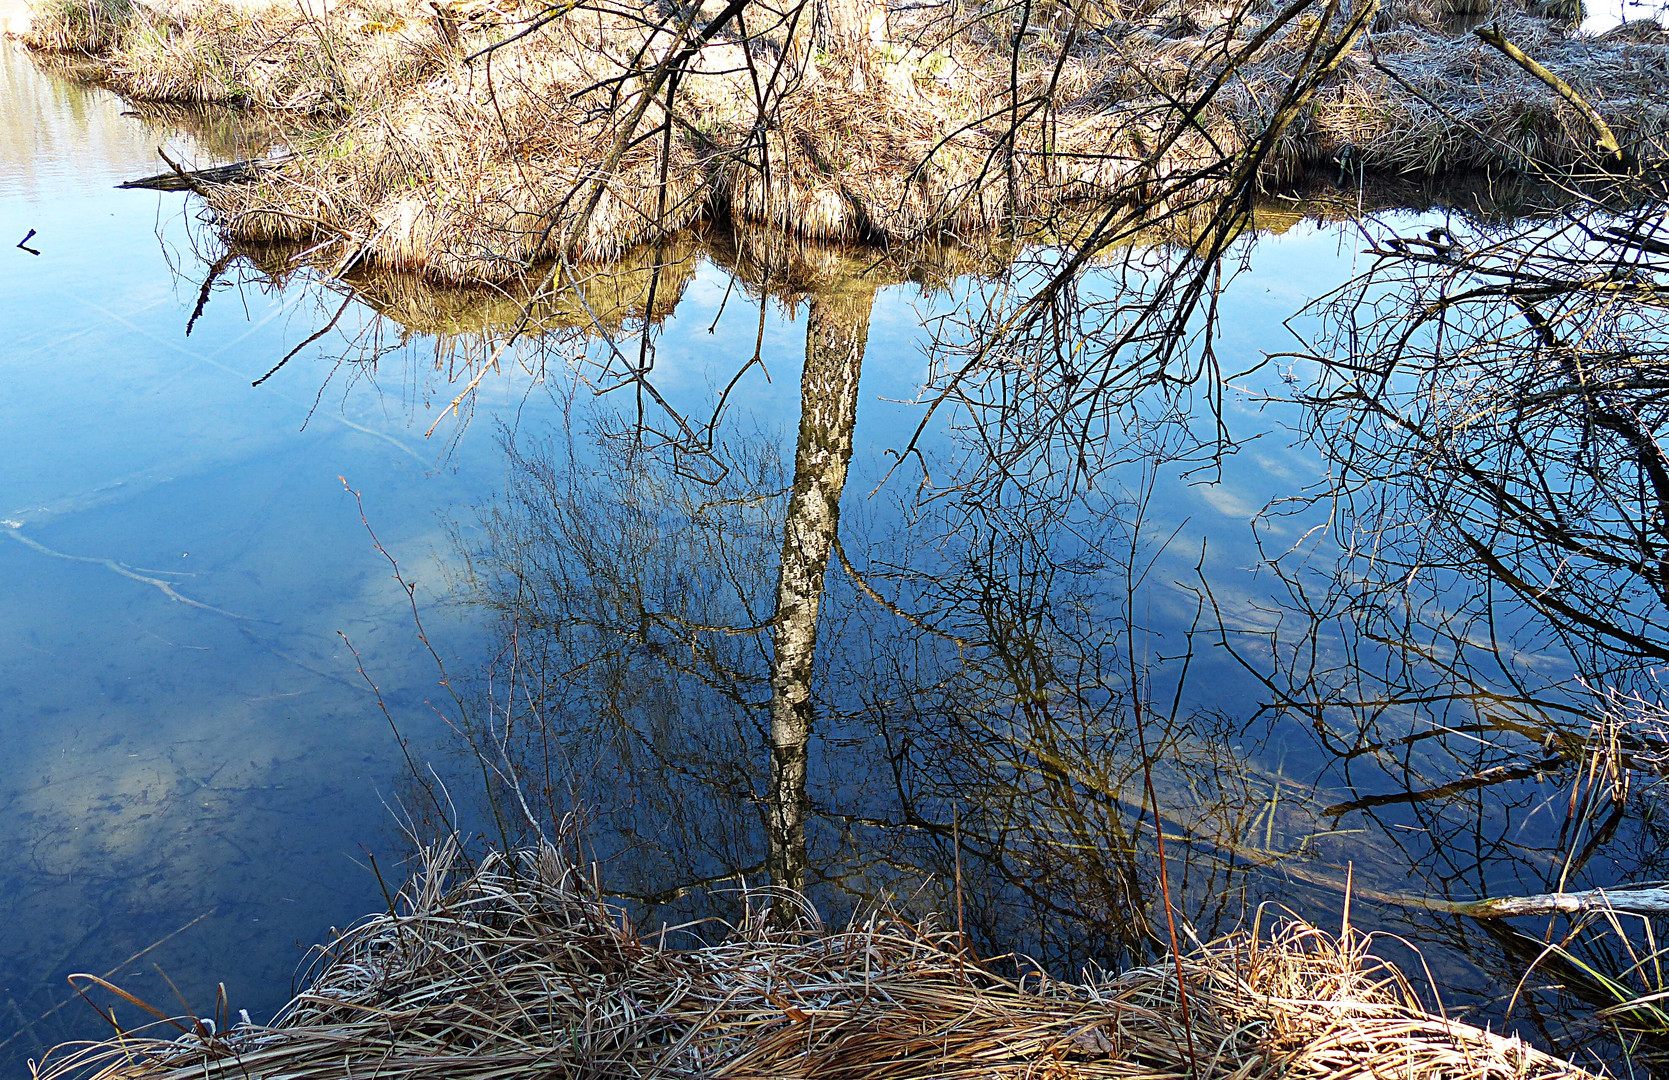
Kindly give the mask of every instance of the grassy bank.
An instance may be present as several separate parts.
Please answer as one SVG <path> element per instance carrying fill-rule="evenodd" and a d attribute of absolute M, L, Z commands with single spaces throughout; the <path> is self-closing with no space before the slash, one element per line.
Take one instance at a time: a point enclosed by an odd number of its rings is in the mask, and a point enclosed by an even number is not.
<path fill-rule="evenodd" d="M 284 1077 L 293 1079 L 560 1076 L 812 1077 L 875 1080 L 969 1077 L 1117 1078 L 1121 1080 L 1390 1077 L 1483 1080 L 1588 1077 L 1594 1075 L 1510 1039 L 1426 1012 L 1401 974 L 1369 953 L 1366 939 L 1348 932 L 1342 940 L 1297 922 L 1196 948 L 1181 959 L 1074 984 L 1033 975 L 1013 982 L 961 950 L 957 935 L 883 916 L 829 931 L 808 911 L 796 930 L 772 929 L 754 896 L 755 915 L 717 942 L 698 943 L 688 931 L 639 932 L 594 893 L 585 875 L 552 846 L 464 867 L 454 849 L 435 851 L 384 912 L 368 917 L 321 951 L 310 984 L 268 1025 L 192 1017 L 53 1053 L 38 1072 L 42 1080 Z"/>
<path fill-rule="evenodd" d="M 275 3 L 259 0 L 40 0 L 27 39 L 37 49 L 94 55 L 110 85 L 136 100 L 248 104 L 284 118 L 291 154 L 255 183 L 204 189 L 229 238 L 334 245 L 343 254 L 441 281 L 509 281 L 551 257 L 611 258 L 641 242 L 707 219 L 765 226 L 811 239 L 893 244 L 929 236 L 1045 226 L 1067 208 L 1159 190 L 1159 200 L 1229 182 L 1243 166 L 1271 185 L 1312 169 L 1433 174 L 1466 169 L 1518 170 L 1591 161 L 1595 133 L 1579 106 L 1454 25 L 1455 12 L 1430 0 L 1394 0 L 1377 12 L 1367 36 L 1347 41 L 1348 12 L 1280 9 L 1264 1 L 1233 9 L 1169 3 L 1099 8 L 1095 0 L 895 5 L 885 45 L 862 71 L 818 53 L 800 70 L 785 61 L 793 12 L 760 3 L 704 43 L 697 35 L 704 13 L 635 2 L 550 8 L 517 0 L 351 0 Z M 1601 40 L 1580 39 L 1506 1 L 1496 13 L 1506 34 L 1594 105 L 1626 147 L 1648 157 L 1669 116 L 1664 44 L 1637 27 Z M 1345 52 L 1330 73 L 1318 59 L 1335 45 Z"/>

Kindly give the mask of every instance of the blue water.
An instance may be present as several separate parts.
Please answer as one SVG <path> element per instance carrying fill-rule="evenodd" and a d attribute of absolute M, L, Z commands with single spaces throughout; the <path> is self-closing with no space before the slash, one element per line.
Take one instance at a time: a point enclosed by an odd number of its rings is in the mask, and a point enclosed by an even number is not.
<path fill-rule="evenodd" d="M 179 198 L 112 189 L 117 181 L 157 171 L 156 145 L 166 140 L 190 159 L 208 155 L 194 140 L 126 118 L 116 97 L 44 76 L 11 47 L 2 50 L 9 144 L 0 168 L 0 221 L 8 238 L 0 279 L 5 424 L 0 439 L 0 686 L 0 745 L 4 746 L 0 839 L 0 1005 L 5 1008 L 8 1064 L 62 1037 L 98 1030 L 64 979 L 70 972 L 109 973 L 152 1000 L 171 1001 L 159 968 L 203 1011 L 222 979 L 232 1000 L 268 1010 L 285 997 L 304 946 L 380 902 L 366 854 L 396 848 L 397 746 L 338 631 L 346 634 L 416 742 L 433 741 L 438 725 L 420 703 L 435 692 L 436 672 L 410 632 L 405 596 L 372 543 L 341 478 L 366 493 L 366 510 L 385 546 L 410 555 L 409 574 L 427 587 L 444 550 L 436 511 L 491 486 L 498 463 L 490 442 L 468 443 L 446 458 L 411 410 L 366 380 L 314 408 L 322 371 L 314 354 L 299 359 L 290 379 L 249 384 L 313 328 L 308 290 L 233 290 L 216 294 L 189 338 L 184 333 L 202 271 L 191 254 L 193 224 Z M 468 648 L 469 630 L 437 612 L 448 646 Z M 31 228 L 38 257 L 11 247 Z"/>
<path fill-rule="evenodd" d="M 200 163 L 264 150 L 124 115 L 119 99 L 45 73 L 4 49 L 5 155 L 0 162 L 0 584 L 0 1002 L 0 1066 L 12 1071 L 56 1041 L 101 1033 L 65 976 L 92 972 L 173 1010 L 171 983 L 203 1014 L 222 982 L 232 1006 L 263 1017 L 287 999 L 307 947 L 384 902 L 370 859 L 396 879 L 415 793 L 400 740 L 450 785 L 467 783 L 447 721 L 457 715 L 385 552 L 397 559 L 439 660 L 468 688 L 503 657 L 502 625 L 474 601 L 464 557 L 483 550 L 483 515 L 510 504 L 515 457 L 575 440 L 574 470 L 599 467 L 585 422 L 634 414 L 631 386 L 597 397 L 607 344 L 575 333 L 515 347 L 481 381 L 462 418 L 445 410 L 475 369 L 453 362 L 480 344 L 402 334 L 352 303 L 338 327 L 256 387 L 251 385 L 327 321 L 342 301 L 303 271 L 279 285 L 236 263 L 186 334 L 216 240 L 183 195 L 114 190 L 115 182 L 159 170 L 155 146 Z M 1379 768 L 1337 761 L 1299 723 L 1260 714 L 1267 688 L 1205 636 L 1185 691 L 1187 707 L 1219 718 L 1173 753 L 1218 752 L 1262 800 L 1279 788 L 1303 807 L 1295 820 L 1247 803 L 1236 845 L 1275 849 L 1309 831 L 1323 861 L 1382 888 L 1422 887 L 1462 895 L 1543 883 L 1557 782 L 1531 776 L 1492 803 L 1477 829 L 1511 848 L 1441 854 L 1441 823 L 1404 811 L 1336 820 L 1318 811 L 1388 780 Z M 1206 581 L 1230 625 L 1268 628 L 1277 588 L 1260 564 L 1251 521 L 1270 500 L 1301 492 L 1325 474 L 1319 455 L 1295 442 L 1296 409 L 1264 399 L 1288 386 L 1289 368 L 1272 362 L 1223 390 L 1223 422 L 1240 443 L 1219 469 L 1197 470 L 1199 457 L 1161 469 L 1139 528 L 1150 570 L 1138 593 L 1144 656 L 1168 680 Z M 844 542 L 867 561 L 903 551 L 897 508 L 920 476 L 890 469 L 922 414 L 924 323 L 980 296 L 969 280 L 944 294 L 891 285 L 877 296 L 863 373 Z M 1304 221 L 1248 246 L 1250 264 L 1225 294 L 1217 350 L 1225 374 L 1249 369 L 1297 342 L 1282 322 L 1362 266 L 1356 228 Z M 754 349 L 758 303 L 705 260 L 655 335 L 655 386 L 675 408 L 701 417 Z M 759 365 L 737 382 L 725 423 L 792 461 L 806 307 L 769 302 Z M 1288 902 L 1313 919 L 1338 918 L 1337 893 L 1271 869 L 1213 878 L 1216 855 L 1201 843 L 1197 878 L 1181 882 L 1196 916 L 1225 930 L 1263 899 Z M 838 810 L 893 813 L 878 760 L 852 727 L 833 724 L 815 769 L 826 802 Z M 1364 922 L 1437 935 L 1429 944 L 1459 997 L 1486 1002 L 1504 989 L 1464 961 L 1465 935 L 1363 904 Z M 837 582 L 828 648 L 844 657 L 885 651 L 893 633 Z M 1140 445 L 1077 504 L 1076 526 L 1105 526 L 1146 483 Z M 674 887 L 692 864 L 617 840 L 614 881 L 648 893 Z M 1088 623 L 1130 615 L 1111 570 L 1082 582 Z M 1325 508 L 1265 527 L 1268 543 L 1295 542 Z M 924 449 L 948 462 L 965 446 L 942 425 L 931 428 Z M 863 700 L 859 669 L 829 675 L 832 697 Z M 602 773 L 576 777 L 576 791 L 626 792 Z M 701 733 L 746 719 L 716 714 L 680 718 Z M 815 829 L 829 859 L 870 857 Z M 458 788 L 459 822 L 479 826 L 477 799 Z M 647 823 L 664 845 L 679 833 L 665 820 Z M 1180 800 L 1187 768 L 1160 776 Z M 32 229 L 37 256 L 10 246 Z M 1412 227 L 1426 219 L 1409 213 L 1380 220 Z M 1083 536 L 1050 539 L 1070 555 Z M 1322 537 L 1314 559 L 1337 558 Z"/>

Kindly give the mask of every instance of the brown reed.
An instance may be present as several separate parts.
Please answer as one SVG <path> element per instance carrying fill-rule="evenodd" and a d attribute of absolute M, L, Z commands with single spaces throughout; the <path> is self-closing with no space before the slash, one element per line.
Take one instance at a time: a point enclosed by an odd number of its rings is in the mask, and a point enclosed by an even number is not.
<path fill-rule="evenodd" d="M 322 949 L 312 983 L 269 1024 L 240 1023 L 225 1029 L 192 1017 L 53 1051 L 37 1068 L 37 1080 L 278 1080 L 341 1080 L 363 1077 L 475 1080 L 545 1076 L 877 1079 L 1030 1077 L 1171 1080 L 1198 1061 L 1198 1079 L 1397 1077 L 1401 1080 L 1587 1077 L 1593 1075 L 1512 1039 L 1426 1012 L 1399 971 L 1369 953 L 1367 937 L 1348 931 L 1340 939 L 1297 921 L 1194 948 L 1180 963 L 1190 1005 L 1185 1026 L 1177 1002 L 1178 966 L 1171 961 L 1081 982 L 1000 976 L 960 948 L 960 936 L 881 913 L 831 932 L 802 904 L 797 929 L 776 929 L 754 894 L 746 920 L 717 942 L 684 946 L 681 931 L 639 934 L 556 846 L 491 856 L 470 870 L 450 842 L 432 850 L 386 911 L 368 917 Z"/>
<path fill-rule="evenodd" d="M 868 81 L 810 77 L 762 107 L 757 83 L 775 48 L 765 33 L 744 42 L 721 35 L 694 54 L 672 91 L 642 104 L 637 74 L 669 48 L 655 0 L 582 6 L 512 42 L 544 8 L 517 0 L 460 0 L 438 7 L 413 0 L 40 0 L 29 39 L 39 48 L 97 53 L 111 85 L 135 99 L 248 104 L 287 118 L 287 156 L 256 183 L 212 187 L 208 201 L 229 239 L 337 245 L 340 255 L 445 282 L 507 282 L 554 258 L 609 260 L 641 243 L 705 220 L 764 226 L 814 240 L 895 245 L 942 233 L 1039 232 L 1072 207 L 1140 196 L 1147 187 L 1199 173 L 1202 188 L 1260 136 L 1271 107 L 1298 72 L 1318 23 L 1299 18 L 1247 58 L 1205 109 L 1179 129 L 1179 116 L 1201 81 L 1273 15 L 1269 3 L 1239 5 L 1245 18 L 1160 20 L 1102 11 L 1068 42 L 1057 26 L 1040 25 L 1014 68 L 995 14 L 943 47 L 896 15 L 895 48 Z M 1435 175 L 1478 169 L 1530 171 L 1591 163 L 1592 134 L 1580 110 L 1480 41 L 1443 27 L 1455 13 L 1433 0 L 1390 0 L 1371 39 L 1356 46 L 1261 162 L 1263 182 L 1281 184 L 1311 169 Z M 1636 159 L 1653 160 L 1669 126 L 1669 82 L 1661 76 L 1663 45 L 1635 31 L 1588 40 L 1505 0 L 1494 6 L 1504 33 L 1591 102 Z M 636 104 L 646 108 L 624 155 L 609 155 Z M 1180 130 L 1161 161 L 1148 161 L 1150 148 Z M 470 63 L 470 50 L 503 46 Z"/>

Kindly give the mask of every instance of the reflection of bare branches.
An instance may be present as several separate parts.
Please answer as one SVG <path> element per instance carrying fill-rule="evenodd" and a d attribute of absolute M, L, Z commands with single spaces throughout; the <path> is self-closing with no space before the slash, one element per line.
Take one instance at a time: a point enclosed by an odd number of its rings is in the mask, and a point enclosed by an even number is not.
<path fill-rule="evenodd" d="M 826 471 L 811 459 L 849 453 L 853 432 L 836 417 L 851 388 L 809 361 L 806 378 L 846 389 L 803 398 L 795 479 L 762 445 L 709 423 L 711 467 L 691 468 L 685 440 L 647 435 L 634 418 L 570 426 L 542 447 L 523 441 L 515 471 L 534 478 L 494 511 L 475 579 L 505 618 L 504 655 L 521 689 L 493 686 L 494 723 L 552 811 L 583 801 L 616 808 L 594 830 L 620 892 L 697 915 L 728 873 L 802 873 L 811 891 L 850 901 L 905 894 L 945 911 L 958 870 L 968 925 L 980 942 L 1022 947 L 1052 967 L 1152 955 L 1162 912 L 1156 886 L 1161 828 L 1179 922 L 1218 928 L 1270 894 L 1339 894 L 1353 873 L 1362 918 L 1416 926 L 1447 968 L 1471 990 L 1516 983 L 1523 964 L 1456 916 L 1477 897 L 1609 883 L 1618 865 L 1655 866 L 1638 790 L 1615 798 L 1603 782 L 1561 787 L 1596 751 L 1575 663 L 1551 659 L 1531 608 L 1418 514 L 1435 481 L 1406 482 L 1469 438 L 1494 458 L 1526 451 L 1469 433 L 1430 440 L 1434 425 L 1406 410 L 1409 429 L 1350 427 L 1349 462 L 1365 479 L 1271 508 L 1262 523 L 1339 521 L 1273 562 L 1277 595 L 1228 612 L 1205 579 L 1199 626 L 1144 614 L 1146 569 L 1166 545 L 1114 466 L 1153 456 L 1170 465 L 1228 449 L 1212 416 L 1194 430 L 1188 383 L 1138 370 L 1086 400 L 1106 430 L 1036 439 L 1068 359 L 1118 340 L 1134 316 L 1117 286 L 1149 287 L 1134 270 L 1195 272 L 1172 248 L 1147 247 L 1059 292 L 1063 349 L 989 374 L 947 436 L 923 451 L 935 484 L 881 488 L 890 511 L 826 521 L 829 546 L 784 543 L 787 502 Z M 1263 682 L 1271 708 L 1192 685 L 1198 629 L 1265 615 L 1247 634 L 1217 633 Z M 808 298 L 795 282 L 870 295 L 864 272 L 821 272 L 743 253 L 724 257 L 741 272 L 731 292 Z M 1326 369 L 1390 399 L 1463 414 L 1456 396 L 1394 370 L 1384 379 L 1366 352 Z M 790 741 L 805 770 L 786 798 L 759 775 L 773 698 L 801 721 Z M 998 278 L 954 284 L 943 302 L 1035 285 L 1024 265 Z M 1514 416 L 1570 407 L 1572 384 L 1542 380 Z M 799 805 L 806 862 L 792 868 L 770 848 Z M 1357 399 L 1311 393 L 1300 403 L 1311 419 L 1340 417 Z M 1079 338 L 1083 312 L 1102 302 L 1113 334 Z M 769 641 L 796 602 L 801 636 L 791 649 Z M 1568 1031 L 1546 997 L 1535 998 L 1550 1039 Z M 1176 347 L 1178 364 L 1207 364 L 1204 339 Z M 1326 536 L 1345 538 L 1345 551 L 1300 564 Z M 1608 742 L 1622 762 L 1649 745 L 1620 734 Z M 1600 373 L 1606 395 L 1653 378 Z M 1501 364 L 1475 379 L 1478 392 L 1510 383 Z M 796 701 L 777 694 L 776 672 L 791 662 Z M 1415 236 L 1403 246 L 1424 256 L 1442 240 Z M 823 578 L 829 552 L 846 571 Z"/>
<path fill-rule="evenodd" d="M 624 893 L 686 906 L 700 901 L 691 884 L 756 867 L 761 846 L 775 852 L 771 790 L 759 792 L 757 743 L 768 712 L 762 691 L 807 721 L 794 735 L 807 786 L 785 809 L 804 804 L 809 885 L 867 901 L 919 883 L 962 855 L 968 915 L 984 941 L 1027 946 L 1060 964 L 1152 955 L 1154 836 L 1128 678 L 1130 597 L 1105 594 L 1099 581 L 1141 531 L 1115 500 L 1073 510 L 1014 498 L 972 523 L 957 513 L 916 516 L 913 536 L 869 539 L 849 524 L 844 543 L 875 577 L 866 589 L 831 578 L 805 650 L 765 649 L 765 609 L 779 591 L 774 634 L 807 591 L 768 564 L 788 479 L 761 446 L 731 440 L 720 447 L 729 467 L 718 487 L 681 475 L 673 460 L 603 425 L 588 440 L 569 435 L 517 456 L 512 497 L 486 519 L 490 542 L 475 552 L 475 582 L 505 618 L 504 654 L 491 693 L 499 732 L 519 731 L 510 754 L 554 813 L 607 789 L 598 843 L 604 853 L 635 853 L 613 884 Z M 1181 915 L 1195 926 L 1230 924 L 1242 914 L 1248 880 L 1287 859 L 1313 857 L 1313 836 L 1326 831 L 1303 785 L 1253 768 L 1237 718 L 1158 706 L 1144 671 L 1142 711 Z M 813 399 L 801 424 L 800 452 L 827 439 Z M 807 673 L 779 694 L 783 661 L 797 659 Z"/>
<path fill-rule="evenodd" d="M 605 419 L 589 429 L 555 433 L 549 442 L 512 444 L 511 496 L 483 518 L 484 541 L 473 550 L 469 582 L 502 619 L 502 649 L 477 722 L 491 722 L 531 797 L 557 818 L 573 803 L 601 807 L 612 842 L 600 847 L 605 857 L 639 845 L 643 852 L 615 883 L 625 892 L 656 893 L 759 861 L 752 849 L 761 833 L 756 775 L 770 690 L 767 647 L 787 476 L 771 445 L 725 444 L 717 448 L 725 467 L 717 479 L 694 478 Z M 692 806 L 724 806 L 716 821 L 691 813 Z M 660 786 L 637 782 L 642 773 L 662 777 Z"/>
<path fill-rule="evenodd" d="M 1349 350 L 1345 364 L 1318 355 L 1317 381 L 1303 399 L 1313 418 L 1306 432 L 1332 464 L 1335 482 L 1325 497 L 1341 509 L 1334 535 L 1357 573 L 1341 595 L 1378 617 L 1388 640 L 1400 635 L 1393 623 L 1422 590 L 1440 602 L 1422 605 L 1429 663 L 1460 664 L 1465 653 L 1514 643 L 1508 684 L 1540 681 L 1526 674 L 1532 650 L 1555 645 L 1592 684 L 1637 686 L 1648 666 L 1669 657 L 1669 583 L 1664 572 L 1669 536 L 1669 472 L 1654 434 L 1668 418 L 1663 380 L 1654 376 L 1666 337 L 1659 287 L 1669 269 L 1642 242 L 1655 228 L 1656 212 L 1646 212 L 1605 233 L 1585 216 L 1493 236 L 1457 223 L 1420 237 L 1383 237 L 1376 245 L 1380 266 L 1331 300 L 1328 335 Z"/>
<path fill-rule="evenodd" d="M 1609 719 L 1625 696 L 1638 716 L 1661 702 L 1656 670 L 1669 655 L 1669 469 L 1657 440 L 1666 421 L 1664 263 L 1658 248 L 1665 194 L 1654 179 L 1633 184 L 1621 209 L 1589 203 L 1563 214 L 1501 225 L 1458 217 L 1415 233 L 1364 223 L 1373 267 L 1311 309 L 1306 352 L 1290 357 L 1297 432 L 1327 467 L 1322 484 L 1270 503 L 1256 523 L 1276 595 L 1224 605 L 1213 582 L 1200 578 L 1229 648 L 1269 692 L 1271 715 L 1299 718 L 1311 728 L 1354 793 L 1321 811 L 1342 824 L 1366 824 L 1399 850 L 1393 865 L 1414 868 L 1420 891 L 1463 909 L 1475 897 L 1547 893 L 1640 880 L 1661 873 L 1651 796 L 1628 789 L 1627 770 L 1651 764 L 1661 732 Z M 1494 960 L 1474 950 L 1476 961 L 1521 973 L 1527 957 L 1509 948 Z M 1557 1005 L 1542 995 L 1533 1008 L 1552 1036 Z M 1470 937 L 1458 928 L 1440 932 L 1464 945 Z"/>

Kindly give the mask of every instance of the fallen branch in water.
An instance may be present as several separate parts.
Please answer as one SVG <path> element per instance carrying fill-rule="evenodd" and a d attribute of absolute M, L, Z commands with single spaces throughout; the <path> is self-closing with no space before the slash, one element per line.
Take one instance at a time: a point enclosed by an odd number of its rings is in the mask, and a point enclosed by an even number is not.
<path fill-rule="evenodd" d="M 193 191 L 202 194 L 202 185 L 223 185 L 253 182 L 264 172 L 278 165 L 277 159 L 250 159 L 198 170 L 186 170 L 176 165 L 168 172 L 126 181 L 117 185 L 117 189 L 140 189 L 164 191 Z"/>
<path fill-rule="evenodd" d="M 1442 903 L 1443 909 L 1474 918 L 1489 919 L 1555 914 L 1612 911 L 1638 915 L 1669 916 L 1669 887 L 1653 885 L 1492 898 L 1474 901 Z M 1436 903 L 1427 901 L 1425 907 Z"/>

